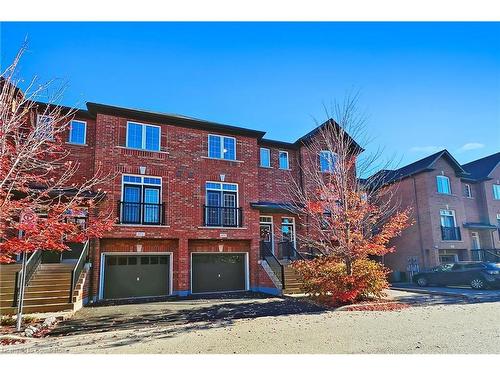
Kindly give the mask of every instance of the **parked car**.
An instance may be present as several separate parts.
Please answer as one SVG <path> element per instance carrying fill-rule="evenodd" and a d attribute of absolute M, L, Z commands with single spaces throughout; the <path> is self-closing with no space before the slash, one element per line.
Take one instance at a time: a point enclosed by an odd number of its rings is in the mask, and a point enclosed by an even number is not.
<path fill-rule="evenodd" d="M 417 273 L 413 277 L 413 282 L 420 286 L 435 285 L 443 286 L 452 285 L 469 285 L 474 289 L 483 289 L 489 287 L 500 287 L 500 263 L 480 262 L 456 262 L 458 263 L 446 264 L 436 267 L 430 271 Z"/>

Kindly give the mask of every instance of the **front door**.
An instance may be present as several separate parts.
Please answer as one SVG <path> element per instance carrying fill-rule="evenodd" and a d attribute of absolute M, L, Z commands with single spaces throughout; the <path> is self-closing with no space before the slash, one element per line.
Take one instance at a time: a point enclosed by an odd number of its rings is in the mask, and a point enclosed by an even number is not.
<path fill-rule="evenodd" d="M 274 254 L 273 227 L 271 222 L 261 222 L 260 225 L 260 240 L 262 241 L 269 246 L 269 247 L 273 252 Z"/>
<path fill-rule="evenodd" d="M 284 218 L 283 217 L 281 226 L 282 240 L 284 242 L 291 242 L 294 246 L 295 248 L 295 230 L 294 219 L 292 218 Z"/>

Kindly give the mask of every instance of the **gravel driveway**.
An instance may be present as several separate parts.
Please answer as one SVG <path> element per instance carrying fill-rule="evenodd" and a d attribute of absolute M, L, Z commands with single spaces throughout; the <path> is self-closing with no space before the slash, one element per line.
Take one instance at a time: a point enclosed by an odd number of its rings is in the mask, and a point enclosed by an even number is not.
<path fill-rule="evenodd" d="M 73 318 L 61 324 L 50 337 L 18 345 L 0 348 L 0 352 L 19 353 L 251 353 L 494 353 L 500 353 L 500 302 L 467 303 L 464 299 L 391 291 L 392 297 L 415 305 L 400 311 L 377 312 L 363 311 L 328 311 L 296 298 L 282 298 L 258 296 L 229 296 L 217 299 L 202 299 L 84 308 L 75 314 Z"/>

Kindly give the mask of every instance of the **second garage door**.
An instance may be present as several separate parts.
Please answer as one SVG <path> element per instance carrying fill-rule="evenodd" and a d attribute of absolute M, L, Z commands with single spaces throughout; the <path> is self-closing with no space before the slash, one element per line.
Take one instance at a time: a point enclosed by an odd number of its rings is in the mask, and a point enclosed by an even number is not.
<path fill-rule="evenodd" d="M 104 299 L 113 299 L 140 297 L 161 296 L 170 294 L 169 289 L 170 259 L 169 255 L 105 255 L 104 280 Z"/>
<path fill-rule="evenodd" d="M 223 254 L 219 253 L 215 254 L 209 254 L 197 253 L 192 255 L 192 293 L 203 293 L 233 291 L 242 291 L 246 289 L 246 267 L 245 254 L 241 253 L 235 254 Z"/>

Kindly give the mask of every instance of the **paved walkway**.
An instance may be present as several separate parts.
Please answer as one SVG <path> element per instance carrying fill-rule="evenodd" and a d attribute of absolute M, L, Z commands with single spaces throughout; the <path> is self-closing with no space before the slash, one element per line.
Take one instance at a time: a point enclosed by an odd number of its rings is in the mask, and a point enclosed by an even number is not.
<path fill-rule="evenodd" d="M 421 293 L 426 293 L 445 296 L 461 296 L 465 298 L 470 302 L 495 302 L 500 301 L 500 289 L 492 290 L 475 290 L 469 287 L 430 287 L 432 286 L 424 287 L 420 287 L 414 284 L 406 283 L 396 283 L 392 285 L 392 290 L 397 290 Z"/>
<path fill-rule="evenodd" d="M 0 352 L 13 353 L 281 353 L 285 354 L 298 353 L 500 353 L 500 328 L 498 321 L 500 302 L 468 303 L 464 298 L 449 296 L 439 296 L 398 291 L 389 291 L 394 299 L 410 303 L 414 306 L 400 311 L 377 312 L 363 311 L 327 311 L 299 298 L 282 298 L 250 295 L 243 298 L 237 296 L 215 299 L 200 299 L 84 308 L 75 314 L 73 318 L 61 324 L 50 337 L 12 346 L 0 347 Z"/>

